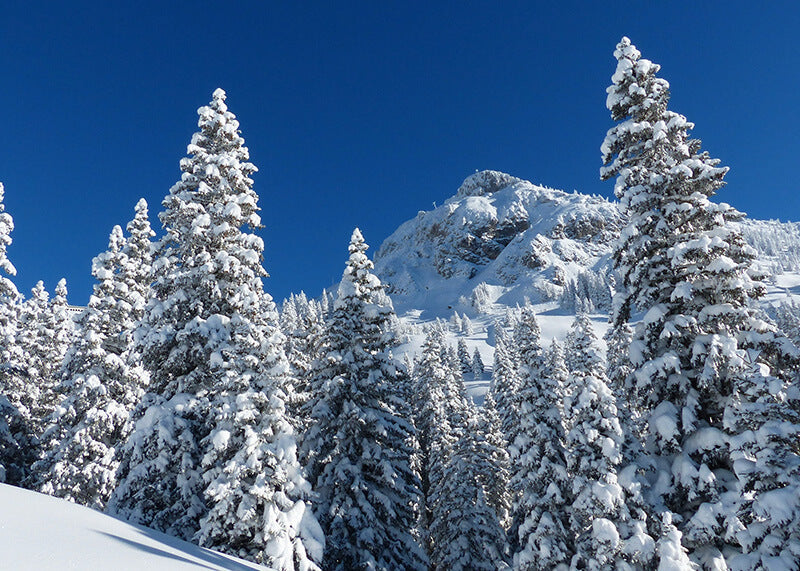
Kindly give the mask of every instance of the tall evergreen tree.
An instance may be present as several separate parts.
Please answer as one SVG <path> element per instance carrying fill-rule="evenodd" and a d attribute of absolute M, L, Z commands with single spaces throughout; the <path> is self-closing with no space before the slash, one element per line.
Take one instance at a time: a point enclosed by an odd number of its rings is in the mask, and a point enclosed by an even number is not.
<path fill-rule="evenodd" d="M 306 503 L 310 490 L 296 459 L 295 437 L 283 406 L 287 369 L 274 303 L 261 284 L 263 241 L 247 231 L 261 227 L 251 173 L 255 172 L 234 115 L 227 109 L 224 90 L 217 89 L 210 104 L 198 109 L 200 131 L 192 137 L 187 157 L 181 160 L 182 177 L 164 200 L 160 218 L 167 235 L 155 247 L 153 294 L 135 338 L 144 365 L 151 373 L 150 389 L 135 413 L 136 425 L 124 448 L 118 486 L 110 502 L 110 510 L 145 525 L 280 569 L 310 568 L 321 547 L 315 522 Z"/>
<path fill-rule="evenodd" d="M 472 414 L 467 420 L 467 424 L 458 432 L 461 436 L 452 439 L 449 449 L 440 451 L 442 461 L 441 477 L 437 479 L 431 491 L 430 498 L 432 518 L 430 526 L 431 546 L 431 563 L 435 569 L 446 569 L 456 571 L 492 571 L 505 566 L 505 534 L 494 509 L 488 504 L 480 472 L 480 430 L 476 416 Z M 441 426 L 446 430 L 450 427 L 446 417 L 441 419 Z"/>
<path fill-rule="evenodd" d="M 434 515 L 435 503 L 433 497 L 441 482 L 452 452 L 466 425 L 470 410 L 457 362 L 450 362 L 447 355 L 444 329 L 437 324 L 427 330 L 420 359 L 414 368 L 413 410 L 420 443 L 419 461 L 422 487 L 425 506 L 421 519 L 421 526 L 427 535 L 424 539 L 428 552 L 432 554 L 433 544 L 430 529 Z"/>
<path fill-rule="evenodd" d="M 759 569 L 786 568 L 788 562 L 800 563 L 800 414 L 798 386 L 789 387 L 780 379 L 769 374 L 769 367 L 755 365 L 749 374 L 739 381 L 725 414 L 725 425 L 731 433 L 731 453 L 734 470 L 739 480 L 739 498 L 736 504 L 738 519 L 728 525 L 728 530 L 733 530 L 744 553 L 731 561 L 731 568 L 752 570 Z M 795 407 L 786 405 L 794 401 Z"/>
<path fill-rule="evenodd" d="M 480 378 L 484 373 L 484 364 L 479 351 L 477 347 L 476 347 L 473 353 L 471 364 L 471 370 L 476 380 Z"/>
<path fill-rule="evenodd" d="M 312 385 L 312 397 L 308 404 L 311 425 L 304 441 L 305 456 L 310 459 L 311 477 L 317 496 L 315 511 L 327 537 L 323 568 L 333 570 L 376 569 L 418 569 L 426 566 L 426 558 L 415 532 L 421 499 L 419 477 L 413 466 L 416 437 L 408 401 L 407 377 L 389 353 L 398 342 L 391 327 L 392 306 L 366 255 L 367 246 L 357 228 L 353 233 L 349 247 L 350 254 L 332 313 L 324 334 L 322 359 L 316 365 Z"/>
<path fill-rule="evenodd" d="M 506 528 L 510 523 L 511 495 L 509 488 L 510 470 L 510 464 L 508 450 L 508 444 L 502 431 L 501 422 L 492 393 L 487 391 L 483 406 L 476 411 L 477 417 L 476 431 L 473 436 L 474 440 L 473 460 L 476 476 L 484 491 L 487 505 L 492 508 L 500 525 Z"/>
<path fill-rule="evenodd" d="M 321 304 L 316 301 L 302 303 L 300 308 L 293 295 L 284 306 L 281 326 L 286 337 L 285 349 L 292 378 L 296 380 L 286 406 L 293 412 L 292 416 L 301 437 L 305 433 L 309 423 L 307 403 L 311 397 L 311 385 L 314 361 L 321 357 L 319 353 L 324 335 L 325 323 Z"/>
<path fill-rule="evenodd" d="M 543 363 L 543 353 L 541 345 L 541 332 L 533 306 L 528 302 L 521 310 L 513 334 L 513 339 L 521 381 L 522 383 L 526 377 L 535 378 L 540 374 Z"/>
<path fill-rule="evenodd" d="M 121 343 L 127 352 L 134 350 L 133 335 L 136 328 L 144 317 L 147 301 L 150 297 L 150 287 L 153 280 L 152 259 L 152 239 L 155 235 L 149 221 L 147 202 L 142 198 L 136 203 L 134 218 L 125 226 L 128 233 L 122 249 L 123 258 L 119 271 L 119 290 L 116 295 L 117 303 L 117 317 L 120 321 Z M 135 360 L 134 355 L 128 358 Z"/>
<path fill-rule="evenodd" d="M 12 242 L 11 234 L 14 228 L 13 217 L 5 211 L 4 198 L 4 186 L 0 182 L 0 271 L 0 303 L 0 338 L 4 341 L 0 346 L 0 363 L 5 365 L 14 362 L 19 359 L 14 353 L 17 348 L 13 342 L 15 337 L 16 307 L 19 298 L 19 294 L 15 285 L 7 276 L 16 276 L 16 269 L 8 257 L 7 250 Z"/>
<path fill-rule="evenodd" d="M 115 475 L 120 462 L 115 450 L 124 442 L 130 413 L 141 397 L 146 383 L 146 375 L 140 367 L 131 367 L 120 355 L 107 350 L 109 338 L 118 340 L 125 323 L 113 310 L 120 302 L 115 296 L 128 290 L 119 283 L 120 269 L 124 263 L 122 230 L 117 225 L 110 234 L 108 250 L 93 260 L 92 273 L 98 281 L 86 308 L 79 318 L 78 334 L 67 353 L 61 372 L 61 383 L 55 388 L 61 401 L 47 420 L 48 425 L 42 437 L 42 456 L 33 466 L 32 486 L 40 491 L 97 509 L 103 509 L 116 484 Z"/>
<path fill-rule="evenodd" d="M 18 336 L 18 342 L 25 347 L 25 363 L 29 386 L 27 390 L 32 429 L 37 438 L 41 437 L 49 416 L 54 410 L 59 398 L 56 392 L 60 370 L 70 339 L 73 323 L 67 311 L 66 282 L 62 278 L 57 285 L 53 298 L 51 299 L 41 280 L 31 290 L 31 297 L 23 303 L 20 313 L 20 330 Z"/>
<path fill-rule="evenodd" d="M 637 568 L 648 567 L 655 555 L 655 542 L 647 532 L 647 518 L 640 498 L 634 497 L 619 482 L 619 471 L 623 458 L 623 432 L 619 421 L 616 400 L 606 381 L 604 364 L 600 356 L 591 323 L 586 314 L 578 314 L 570 332 L 567 347 L 569 376 L 566 383 L 564 408 L 565 412 L 567 465 L 572 485 L 572 503 L 569 510 L 570 527 L 574 538 L 575 550 L 572 566 L 576 568 L 599 569 L 617 569 L 630 564 Z"/>
<path fill-rule="evenodd" d="M 519 379 L 513 349 L 510 345 L 510 341 L 504 328 L 496 326 L 495 337 L 495 347 L 493 361 L 491 392 L 500 418 L 502 431 L 505 438 L 509 442 L 513 427 L 516 423 L 516 413 L 514 408 L 515 396 L 519 388 Z"/>
<path fill-rule="evenodd" d="M 26 392 L 28 381 L 25 371 L 22 347 L 18 342 L 18 317 L 20 296 L 15 285 L 7 276 L 16 276 L 16 269 L 7 256 L 7 249 L 12 241 L 11 236 L 14 226 L 12 216 L 5 211 L 4 200 L 4 186 L 0 182 L 0 482 L 6 482 L 17 485 L 24 479 L 30 459 L 27 454 L 32 450 L 31 442 L 30 412 Z"/>
<path fill-rule="evenodd" d="M 48 328 L 52 333 L 52 346 L 50 355 L 51 363 L 50 375 L 57 378 L 64 358 L 70 344 L 74 330 L 74 322 L 68 310 L 67 289 L 66 281 L 63 277 L 57 284 L 49 306 L 48 319 Z"/>
<path fill-rule="evenodd" d="M 23 355 L 21 366 L 27 379 L 21 402 L 28 411 L 29 417 L 35 425 L 34 433 L 38 433 L 41 428 L 41 423 L 37 421 L 40 412 L 39 403 L 43 393 L 47 390 L 48 386 L 45 381 L 45 368 L 50 371 L 50 365 L 47 361 L 49 347 L 45 342 L 44 321 L 49 305 L 49 295 L 42 281 L 38 281 L 31 290 L 30 296 L 21 303 L 18 312 L 17 335 L 17 343 L 26 348 Z"/>
<path fill-rule="evenodd" d="M 629 352 L 632 370 L 627 383 L 645 417 L 649 440 L 648 448 L 669 484 L 661 487 L 667 506 L 682 516 L 683 539 L 696 560 L 708 566 L 724 565 L 722 551 L 733 549 L 725 532 L 725 510 L 720 500 L 732 468 L 722 416 L 738 380 L 748 374 L 742 349 L 760 348 L 759 360 L 786 377 L 796 372 L 796 351 L 758 316 L 751 302 L 762 294 L 765 288 L 751 276 L 750 266 L 754 253 L 729 223 L 743 216 L 727 204 L 712 203 L 709 199 L 722 185 L 727 169 L 700 149 L 701 141 L 688 137 L 693 125 L 682 116 L 667 109 L 669 84 L 656 76 L 660 66 L 645 59 L 626 37 L 616 48 L 617 68 L 608 91 L 607 106 L 617 124 L 609 131 L 601 149 L 603 157 L 602 179 L 617 177 L 614 191 L 630 221 L 613 252 L 621 283 L 614 301 L 613 323 L 618 327 L 629 320 L 634 309 L 646 312 L 634 330 Z"/>
<path fill-rule="evenodd" d="M 458 359 L 461 369 L 462 374 L 466 374 L 472 372 L 472 363 L 466 343 L 463 337 L 459 338 L 457 346 L 457 353 Z"/>
<path fill-rule="evenodd" d="M 529 332 L 526 352 L 530 357 L 536 374 L 530 374 L 532 366 L 528 366 L 515 400 L 518 419 L 509 448 L 512 466 L 510 486 L 513 494 L 512 519 L 509 536 L 513 551 L 515 569 L 530 570 L 561 569 L 569 565 L 573 552 L 573 544 L 568 524 L 567 513 L 571 492 L 566 465 L 565 437 L 563 429 L 560 404 L 563 360 L 548 367 L 544 366 L 535 317 L 531 312 L 526 312 L 528 324 L 524 327 Z M 556 359 L 562 355 L 556 352 Z"/>

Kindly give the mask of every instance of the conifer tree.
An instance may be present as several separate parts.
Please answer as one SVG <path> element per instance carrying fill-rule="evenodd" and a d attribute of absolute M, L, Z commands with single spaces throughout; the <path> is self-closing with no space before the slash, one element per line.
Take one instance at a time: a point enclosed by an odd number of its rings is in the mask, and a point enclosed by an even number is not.
<path fill-rule="evenodd" d="M 153 280 L 152 261 L 152 239 L 155 235 L 149 221 L 147 202 L 142 198 L 136 203 L 134 218 L 127 224 L 126 228 L 128 235 L 122 248 L 123 262 L 119 270 L 119 276 L 118 280 L 122 286 L 116 297 L 122 314 L 120 328 L 123 336 L 122 343 L 128 352 L 133 349 L 133 335 L 136 328 L 143 319 L 147 301 L 150 296 L 150 286 Z"/>
<path fill-rule="evenodd" d="M 50 375 L 56 378 L 70 343 L 74 328 L 74 322 L 68 311 L 67 289 L 66 281 L 63 277 L 57 284 L 50 305 L 48 315 L 48 327 L 52 332 L 52 346 L 50 355 L 51 363 Z"/>
<path fill-rule="evenodd" d="M 469 404 L 457 364 L 448 362 L 444 329 L 435 323 L 427 332 L 419 361 L 414 368 L 413 410 L 420 444 L 419 464 L 425 508 L 421 518 L 421 527 L 427 534 L 424 540 L 428 552 L 432 555 L 433 546 L 430 531 L 435 505 L 433 495 L 440 485 L 453 449 L 466 425 L 470 412 Z"/>
<path fill-rule="evenodd" d="M 510 440 L 512 428 L 516 423 L 516 413 L 514 408 L 515 396 L 519 387 L 519 378 L 517 372 L 517 366 L 514 360 L 512 349 L 509 345 L 508 335 L 503 327 L 497 327 L 495 334 L 495 347 L 493 360 L 492 382 L 490 390 L 500 417 L 502 431 L 505 439 Z"/>
<path fill-rule="evenodd" d="M 793 401 L 796 406 L 800 390 L 797 385 L 787 387 L 782 380 L 769 374 L 769 367 L 756 365 L 737 383 L 734 395 L 725 412 L 726 427 L 733 435 L 731 439 L 731 456 L 734 469 L 739 481 L 739 496 L 736 504 L 727 508 L 736 508 L 738 518 L 729 524 L 743 550 L 743 554 L 732 559 L 731 566 L 736 569 L 769 569 L 800 560 L 800 408 L 786 406 Z"/>
<path fill-rule="evenodd" d="M 284 306 L 281 326 L 286 338 L 285 350 L 292 377 L 295 381 L 287 403 L 300 438 L 305 433 L 309 423 L 307 403 L 311 397 L 311 385 L 314 361 L 320 358 L 319 353 L 324 333 L 325 325 L 321 304 L 314 301 L 299 304 L 293 295 Z"/>
<path fill-rule="evenodd" d="M 25 364 L 28 380 L 27 399 L 32 428 L 37 438 L 41 437 L 48 418 L 55 408 L 58 400 L 55 388 L 58 383 L 61 365 L 68 346 L 72 329 L 72 321 L 66 310 L 66 282 L 62 278 L 57 285 L 56 291 L 52 301 L 41 280 L 31 290 L 31 297 L 23 303 L 19 314 L 20 324 L 17 341 L 25 348 Z"/>
<path fill-rule="evenodd" d="M 484 364 L 481 357 L 477 347 L 476 347 L 473 353 L 471 364 L 471 371 L 476 379 L 479 379 L 484 373 Z"/>
<path fill-rule="evenodd" d="M 460 316 L 456 310 L 450 318 L 450 324 L 452 325 L 455 332 L 460 332 L 462 327 L 462 320 Z"/>
<path fill-rule="evenodd" d="M 541 371 L 543 363 L 543 354 L 541 344 L 541 331 L 532 305 L 528 303 L 522 308 L 513 333 L 513 339 L 521 382 L 524 382 L 525 377 L 535 378 Z"/>
<path fill-rule="evenodd" d="M 621 279 L 614 301 L 613 324 L 618 327 L 629 320 L 633 310 L 646 312 L 634 330 L 629 352 L 632 370 L 627 382 L 647 425 L 648 451 L 667 472 L 657 476 L 673 483 L 662 487 L 667 507 L 682 516 L 680 525 L 684 542 L 695 560 L 708 566 L 724 565 L 722 551 L 734 548 L 725 529 L 725 512 L 720 495 L 732 470 L 722 415 L 738 380 L 748 374 L 742 352 L 749 347 L 761 350 L 758 360 L 786 378 L 797 371 L 797 351 L 757 314 L 751 302 L 764 292 L 763 285 L 751 277 L 750 266 L 754 254 L 731 223 L 743 215 L 725 203 L 712 203 L 709 199 L 722 185 L 727 169 L 701 149 L 701 141 L 688 137 L 693 125 L 682 116 L 667 109 L 669 84 L 656 76 L 660 66 L 645 59 L 626 37 L 616 48 L 617 68 L 608 91 L 607 106 L 617 124 L 609 131 L 601 148 L 604 164 L 600 174 L 605 180 L 616 176 L 615 193 L 629 221 L 615 249 L 614 260 Z"/>
<path fill-rule="evenodd" d="M 35 415 L 34 407 L 36 407 L 43 387 L 44 367 L 50 368 L 50 364 L 46 362 L 48 348 L 46 344 L 41 343 L 45 338 L 43 331 L 43 324 L 49 305 L 49 295 L 44 286 L 43 281 L 38 281 L 31 290 L 30 296 L 21 303 L 18 314 L 18 321 L 17 342 L 28 349 L 24 352 L 24 359 L 22 364 L 29 379 L 31 398 L 30 404 L 31 414 Z"/>
<path fill-rule="evenodd" d="M 432 488 L 430 497 L 432 518 L 430 526 L 431 546 L 431 562 L 434 568 L 461 571 L 495 570 L 504 566 L 505 550 L 505 534 L 494 510 L 489 506 L 481 479 L 476 454 L 480 447 L 478 421 L 472 414 L 463 428 L 458 439 L 454 439 L 442 467 L 441 476 Z M 447 418 L 442 418 L 442 428 L 450 428 Z"/>
<path fill-rule="evenodd" d="M 4 186 L 0 182 L 0 481 L 18 485 L 25 477 L 30 458 L 26 454 L 32 450 L 31 442 L 32 434 L 26 390 L 28 379 L 25 373 L 23 352 L 17 339 L 18 333 L 18 317 L 20 296 L 15 285 L 7 276 L 16 276 L 16 269 L 8 258 L 7 249 L 12 241 L 11 236 L 14 226 L 12 216 L 5 211 L 4 200 Z"/>
<path fill-rule="evenodd" d="M 248 231 L 261 227 L 251 173 L 255 172 L 234 115 L 227 108 L 224 90 L 217 89 L 210 104 L 199 109 L 199 128 L 188 147 L 189 156 L 181 160 L 182 177 L 163 201 L 164 210 L 159 216 L 167 234 L 155 246 L 153 294 L 136 337 L 138 352 L 151 375 L 151 384 L 135 414 L 136 425 L 123 450 L 118 486 L 110 502 L 110 510 L 144 525 L 283 570 L 312 568 L 322 549 L 317 525 L 306 503 L 310 490 L 297 461 L 295 437 L 284 407 L 287 366 L 273 298 L 263 292 L 262 240 Z"/>
<path fill-rule="evenodd" d="M 463 429 L 469 416 L 470 407 L 461 376 L 457 361 L 449 359 L 443 328 L 434 325 L 428 332 L 423 346 L 421 359 L 414 369 L 414 412 L 423 456 L 427 456 L 437 432 L 437 418 L 444 416 L 453 430 L 457 432 Z"/>
<path fill-rule="evenodd" d="M 391 327 L 392 306 L 366 255 L 367 246 L 357 228 L 353 233 L 349 247 L 350 254 L 330 319 L 324 332 L 323 353 L 314 370 L 311 399 L 307 405 L 311 422 L 304 444 L 305 456 L 310 459 L 310 474 L 317 496 L 315 511 L 327 537 L 323 568 L 332 570 L 369 569 L 416 569 L 426 566 L 426 558 L 415 532 L 421 502 L 419 477 L 414 468 L 416 434 L 411 419 L 410 405 L 406 399 L 408 379 L 389 353 L 398 342 Z"/>
<path fill-rule="evenodd" d="M 122 252 L 123 242 L 121 227 L 115 226 L 110 236 L 108 250 L 93 260 L 92 273 L 98 281 L 86 308 L 79 318 L 78 334 L 69 348 L 60 373 L 61 381 L 56 389 L 61 401 L 47 420 L 48 425 L 42 437 L 42 457 L 34 464 L 32 486 L 40 491 L 97 509 L 103 509 L 116 483 L 115 477 L 119 462 L 116 451 L 126 437 L 130 413 L 141 397 L 146 383 L 146 375 L 140 367 L 131 367 L 121 355 L 109 350 L 109 338 L 118 341 L 126 320 L 115 310 L 121 302 L 115 296 L 128 292 L 128 288 L 119 283 L 121 269 L 126 259 Z"/>
<path fill-rule="evenodd" d="M 569 373 L 567 369 L 564 349 L 557 339 L 553 339 L 545 357 L 545 363 L 543 377 L 552 389 L 553 393 L 557 398 L 557 402 L 556 406 L 560 413 L 563 413 L 563 399 L 565 386 Z"/>
<path fill-rule="evenodd" d="M 14 228 L 13 217 L 5 211 L 4 198 L 4 186 L 0 182 L 0 269 L 2 273 L 0 277 L 0 307 L 0 338 L 5 341 L 0 345 L 0 363 L 6 365 L 14 362 L 19 358 L 14 354 L 16 347 L 13 341 L 15 337 L 16 305 L 19 298 L 19 294 L 15 285 L 7 276 L 16 276 L 16 269 L 8 258 L 7 249 L 12 244 L 11 233 Z"/>
<path fill-rule="evenodd" d="M 473 366 L 472 361 L 470 357 L 466 343 L 464 338 L 459 338 L 457 348 L 457 353 L 458 359 L 461 369 L 462 374 L 464 374 L 472 372 Z"/>
<path fill-rule="evenodd" d="M 487 392 L 482 409 L 476 410 L 477 418 L 476 431 L 473 435 L 474 441 L 473 463 L 478 481 L 483 488 L 486 503 L 493 510 L 500 525 L 506 528 L 510 522 L 511 496 L 509 488 L 510 466 L 508 450 L 508 444 L 502 432 L 501 421 L 491 392 Z"/>
<path fill-rule="evenodd" d="M 462 333 L 466 335 L 473 335 L 474 331 L 474 327 L 469 317 L 465 313 L 462 320 Z"/>
<path fill-rule="evenodd" d="M 415 412 L 420 433 L 422 476 L 426 508 L 422 525 L 428 529 L 427 546 L 434 569 L 495 569 L 502 564 L 506 547 L 503 530 L 496 510 L 506 500 L 498 481 L 489 482 L 488 473 L 494 464 L 501 471 L 505 457 L 483 433 L 473 405 L 467 397 L 458 362 L 450 353 L 444 340 L 445 328 L 437 325 L 429 329 L 423 348 L 422 358 L 415 368 Z M 493 500 L 487 501 L 487 492 L 493 495 Z"/>
<path fill-rule="evenodd" d="M 611 386 L 617 391 L 622 394 L 630 388 L 627 383 L 630 381 L 631 365 L 628 350 L 631 343 L 632 335 L 632 329 L 627 322 L 623 322 L 614 327 L 609 328 L 606 336 L 607 352 L 607 370 L 606 374 Z"/>
<path fill-rule="evenodd" d="M 530 332 L 525 352 L 532 357 L 537 373 L 524 376 L 515 401 L 518 420 L 509 449 L 511 460 L 511 476 L 510 487 L 513 493 L 512 522 L 509 532 L 515 569 L 528 570 L 558 569 L 569 565 L 573 552 L 573 545 L 567 518 L 567 507 L 570 501 L 571 493 L 566 465 L 565 436 L 563 430 L 560 403 L 563 361 L 544 367 L 535 316 L 528 311 L 525 320 L 529 323 L 524 327 Z M 561 358 L 561 352 L 555 352 L 556 359 Z"/>
<path fill-rule="evenodd" d="M 126 300 L 128 285 L 120 279 L 122 270 L 128 263 L 125 253 L 126 241 L 121 226 L 115 225 L 110 233 L 107 251 L 98 254 L 92 261 L 92 274 L 98 282 L 93 291 L 96 315 L 92 320 L 92 326 L 102 334 L 104 351 L 118 355 L 124 353 L 127 348 L 127 340 L 132 334 L 135 325 L 131 318 L 130 307 Z"/>
<path fill-rule="evenodd" d="M 647 518 L 640 501 L 632 501 L 627 490 L 619 482 L 619 471 L 623 458 L 623 432 L 619 421 L 616 400 L 606 381 L 604 365 L 598 351 L 590 320 L 585 314 L 578 314 L 568 337 L 568 367 L 570 372 L 565 389 L 566 434 L 567 466 L 572 484 L 572 503 L 569 511 L 570 526 L 575 542 L 575 554 L 571 566 L 578 568 L 615 569 L 630 564 L 640 568 L 645 567 L 654 559 L 655 542 L 646 531 Z"/>

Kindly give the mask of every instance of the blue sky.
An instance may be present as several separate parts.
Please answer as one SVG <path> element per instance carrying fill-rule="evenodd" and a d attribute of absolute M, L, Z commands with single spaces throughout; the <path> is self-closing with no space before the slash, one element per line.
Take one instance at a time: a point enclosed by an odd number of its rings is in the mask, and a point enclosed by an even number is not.
<path fill-rule="evenodd" d="M 267 288 L 278 300 L 299 289 L 314 295 L 340 279 L 352 227 L 359 226 L 374 250 L 399 224 L 453 194 L 465 176 L 489 167 L 556 188 L 611 195 L 612 183 L 599 181 L 600 143 L 612 123 L 605 105 L 605 89 L 614 70 L 613 48 L 622 35 L 628 35 L 646 57 L 663 65 L 660 75 L 672 85 L 672 108 L 693 121 L 706 149 L 731 169 L 720 198 L 755 217 L 800 220 L 797 169 L 800 146 L 797 94 L 800 90 L 800 6 L 795 2 L 702 2 L 593 3 L 589 2 L 150 2 L 9 2 L 0 21 L 2 135 L 0 139 L 0 179 L 6 187 L 6 206 L 16 223 L 10 255 L 19 272 L 15 283 L 25 293 L 41 278 L 50 291 L 61 276 L 67 277 L 71 303 L 85 304 L 91 289 L 90 259 L 105 248 L 112 225 L 127 223 L 139 196 L 149 200 L 154 227 L 161 200 L 179 176 L 178 163 L 196 126 L 196 108 L 208 102 L 214 88 L 223 86 L 259 172 L 254 178 L 263 211 Z"/>

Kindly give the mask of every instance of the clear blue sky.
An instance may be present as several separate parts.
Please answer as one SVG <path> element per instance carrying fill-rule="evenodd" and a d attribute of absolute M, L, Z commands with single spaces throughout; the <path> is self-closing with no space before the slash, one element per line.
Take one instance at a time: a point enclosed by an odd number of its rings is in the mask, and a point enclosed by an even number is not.
<path fill-rule="evenodd" d="M 41 278 L 51 292 L 59 277 L 67 277 L 71 303 L 85 304 L 91 289 L 90 258 L 105 249 L 111 226 L 129 221 L 138 197 L 149 200 L 154 227 L 162 198 L 179 176 L 178 163 L 196 126 L 196 111 L 218 86 L 225 89 L 259 173 L 254 177 L 263 213 L 267 288 L 278 300 L 301 288 L 313 296 L 340 278 L 351 228 L 359 226 L 374 250 L 401 223 L 453 194 L 464 177 L 478 169 L 498 169 L 551 187 L 610 195 L 613 184 L 599 181 L 600 143 L 612 123 L 605 106 L 605 89 L 614 70 L 613 48 L 622 35 L 628 35 L 646 57 L 663 65 L 661 73 L 672 85 L 672 108 L 693 121 L 706 150 L 732 168 L 720 198 L 753 216 L 799 220 L 800 111 L 800 5 L 796 2 L 643 2 L 154 2 L 9 2 L 3 8 L 0 29 L 2 135 L 0 139 L 0 179 L 6 186 L 6 206 L 16 223 L 10 255 L 18 270 L 17 286 L 25 293 Z"/>

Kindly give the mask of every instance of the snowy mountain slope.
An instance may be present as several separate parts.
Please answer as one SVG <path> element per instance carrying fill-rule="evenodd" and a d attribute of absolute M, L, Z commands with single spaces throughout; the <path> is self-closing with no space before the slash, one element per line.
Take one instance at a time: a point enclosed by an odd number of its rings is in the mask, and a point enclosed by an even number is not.
<path fill-rule="evenodd" d="M 612 244 L 625 222 L 616 204 L 603 198 L 545 188 L 498 171 L 482 171 L 469 176 L 454 195 L 433 211 L 421 211 L 415 218 L 404 223 L 382 244 L 375 255 L 375 272 L 386 285 L 404 328 L 405 344 L 396 350 L 398 355 L 419 354 L 425 326 L 436 319 L 449 320 L 449 342 L 454 345 L 463 336 L 470 352 L 479 349 L 487 372 L 477 379 L 466 373 L 465 380 L 471 395 L 479 401 L 487 389 L 491 374 L 495 326 L 508 310 L 528 299 L 535 305 L 545 345 L 556 338 L 563 340 L 574 318 L 575 307 L 565 302 L 565 290 L 572 281 L 587 278 L 608 289 Z M 772 306 L 789 301 L 800 303 L 800 224 L 746 219 L 737 224 L 745 239 L 757 252 L 756 266 L 767 278 L 768 293 L 762 303 Z M 607 329 L 607 306 L 590 309 L 596 333 L 601 337 Z M 469 316 L 472 332 L 459 323 L 455 313 Z"/>
<path fill-rule="evenodd" d="M 84 507 L 38 493 L 0 484 L 0 571 L 94 570 L 137 571 L 144 569 L 150 571 L 207 570 L 242 571 L 266 568 L 190 544 L 143 527 L 132 525 Z"/>

